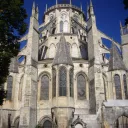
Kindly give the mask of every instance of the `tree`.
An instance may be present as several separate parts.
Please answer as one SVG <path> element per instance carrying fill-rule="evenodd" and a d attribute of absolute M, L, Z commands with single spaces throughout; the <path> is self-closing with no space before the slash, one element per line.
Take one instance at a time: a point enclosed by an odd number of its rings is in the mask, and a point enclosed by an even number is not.
<path fill-rule="evenodd" d="M 127 10 L 128 8 L 128 0 L 124 0 L 123 2 L 125 6 L 124 8 Z M 128 24 L 128 18 L 126 19 L 125 20 L 125 24 Z"/>
<path fill-rule="evenodd" d="M 2 85 L 6 80 L 9 73 L 9 67 L 11 58 L 16 57 L 19 51 L 19 45 L 18 41 L 23 34 L 25 34 L 25 33 L 27 29 L 27 25 L 24 20 L 27 18 L 26 10 L 23 7 L 24 1 L 22 0 L 0 0 L 0 92 L 1 90 L 0 95 L 1 95 L 0 100 L 1 101 L 5 98 L 5 93 L 2 89 L 1 91 Z M 3 103 L 0 103 L 0 104 L 1 105 Z M 4 94 L 1 94 L 2 92 Z"/>

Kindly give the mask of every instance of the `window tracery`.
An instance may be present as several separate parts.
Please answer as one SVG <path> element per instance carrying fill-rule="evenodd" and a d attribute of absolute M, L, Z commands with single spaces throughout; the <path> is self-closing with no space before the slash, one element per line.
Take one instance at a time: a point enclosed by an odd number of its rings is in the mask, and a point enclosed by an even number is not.
<path fill-rule="evenodd" d="M 49 100 L 49 77 L 47 75 L 43 75 L 41 79 L 41 83 L 40 96 L 40 100 Z"/>
<path fill-rule="evenodd" d="M 77 98 L 80 100 L 86 99 L 86 80 L 83 74 L 79 74 L 77 78 Z"/>
<path fill-rule="evenodd" d="M 7 100 L 11 100 L 12 96 L 12 91 L 13 81 L 13 77 L 11 76 L 9 76 L 7 82 Z"/>
<path fill-rule="evenodd" d="M 59 71 L 59 96 L 66 96 L 66 92 L 67 82 L 67 72 L 65 67 L 61 67 Z"/>
<path fill-rule="evenodd" d="M 114 77 L 115 87 L 116 95 L 116 99 L 122 99 L 121 86 L 120 76 L 116 74 Z"/>

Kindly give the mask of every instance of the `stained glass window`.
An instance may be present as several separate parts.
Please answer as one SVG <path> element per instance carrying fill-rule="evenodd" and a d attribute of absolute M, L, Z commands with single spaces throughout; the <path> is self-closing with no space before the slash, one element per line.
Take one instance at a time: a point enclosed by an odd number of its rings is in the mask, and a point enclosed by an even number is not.
<path fill-rule="evenodd" d="M 12 98 L 12 90 L 13 78 L 12 76 L 9 76 L 7 82 L 7 100 L 11 100 Z"/>
<path fill-rule="evenodd" d="M 44 123 L 42 128 L 52 128 L 52 123 L 48 120 L 47 119 Z"/>
<path fill-rule="evenodd" d="M 122 99 L 121 87 L 120 76 L 116 74 L 114 77 L 115 87 L 116 95 L 116 99 Z"/>
<path fill-rule="evenodd" d="M 73 97 L 73 69 L 71 69 L 69 74 L 70 76 L 70 97 Z"/>
<path fill-rule="evenodd" d="M 60 21 L 60 32 L 63 32 L 63 21 Z"/>
<path fill-rule="evenodd" d="M 49 100 L 49 77 L 47 75 L 43 75 L 41 79 L 41 89 L 40 96 L 40 100 Z"/>
<path fill-rule="evenodd" d="M 86 80 L 84 76 L 82 75 L 84 74 L 79 74 L 77 78 L 77 96 L 79 100 L 87 99 L 86 98 Z"/>
<path fill-rule="evenodd" d="M 114 128 L 128 128 L 128 117 L 124 116 L 119 117 L 117 120 L 116 120 L 114 124 Z"/>
<path fill-rule="evenodd" d="M 66 96 L 66 92 L 67 80 L 67 73 L 65 67 L 61 67 L 59 73 L 59 96 Z"/>
<path fill-rule="evenodd" d="M 127 80 L 126 75 L 123 75 L 124 88 L 125 98 L 126 99 L 128 99 L 128 91 L 127 84 Z"/>
<path fill-rule="evenodd" d="M 57 70 L 53 69 L 53 79 L 52 83 L 53 81 L 52 88 L 53 88 L 52 91 L 53 89 L 52 93 L 53 97 L 56 97 L 56 71 Z"/>

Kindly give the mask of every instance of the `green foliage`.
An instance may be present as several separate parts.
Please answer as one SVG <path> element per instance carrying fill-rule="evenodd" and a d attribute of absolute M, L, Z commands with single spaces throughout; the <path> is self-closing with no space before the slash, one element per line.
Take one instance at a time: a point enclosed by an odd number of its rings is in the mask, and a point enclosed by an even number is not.
<path fill-rule="evenodd" d="M 27 17 L 26 11 L 23 7 L 23 0 L 0 0 L 0 86 L 5 82 L 7 77 L 9 73 L 8 69 L 10 64 L 10 59 L 18 54 L 19 50 L 19 45 L 18 41 L 21 36 L 25 33 L 27 29 L 27 25 L 24 21 Z M 1 100 L 6 97 L 5 96 L 4 94 L 3 97 L 1 96 L 0 99 Z M 1 106 L 1 102 L 0 104 Z M 0 94 L 1 95 L 1 92 Z"/>
<path fill-rule="evenodd" d="M 124 0 L 123 2 L 125 7 L 123 8 L 128 9 L 128 0 Z M 126 19 L 125 20 L 125 24 L 128 24 L 128 18 Z"/>
<path fill-rule="evenodd" d="M 40 128 L 42 127 L 38 125 L 34 128 Z"/>

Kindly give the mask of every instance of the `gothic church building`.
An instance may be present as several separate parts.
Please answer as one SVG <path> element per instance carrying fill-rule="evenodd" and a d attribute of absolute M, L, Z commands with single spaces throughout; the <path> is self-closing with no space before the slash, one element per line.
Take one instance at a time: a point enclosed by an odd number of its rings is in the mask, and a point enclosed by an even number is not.
<path fill-rule="evenodd" d="M 43 19 L 43 23 L 40 26 L 38 20 L 39 15 L 38 8 L 33 2 L 32 13 L 30 20 L 29 32 L 20 40 L 21 44 L 26 41 L 26 44 L 20 51 L 18 56 L 12 59 L 10 66 L 10 72 L 7 81 L 4 85 L 5 90 L 7 90 L 7 97 L 3 105 L 0 109 L 0 128 L 128 128 L 128 54 L 128 25 L 124 26 L 120 25 L 121 29 L 121 33 L 122 43 L 120 44 L 116 42 L 98 29 L 96 23 L 96 18 L 92 1 L 87 8 L 87 15 L 85 15 L 82 9 L 71 4 L 60 4 L 56 1 L 56 5 L 46 9 Z M 104 43 L 102 39 L 106 39 L 111 41 L 112 46 L 110 50 Z M 121 55 L 119 51 L 123 51 Z M 109 59 L 106 55 L 110 55 Z"/>

